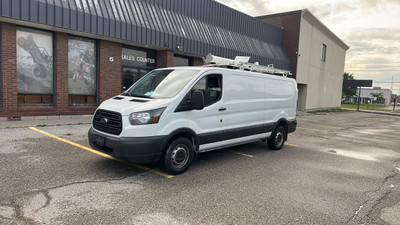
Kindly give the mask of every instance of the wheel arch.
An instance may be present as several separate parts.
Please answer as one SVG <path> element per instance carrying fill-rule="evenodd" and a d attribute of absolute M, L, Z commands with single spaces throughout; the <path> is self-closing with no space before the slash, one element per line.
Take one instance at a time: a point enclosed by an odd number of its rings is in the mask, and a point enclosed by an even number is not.
<path fill-rule="evenodd" d="M 278 128 L 276 127 L 282 126 L 285 130 L 286 131 L 285 134 L 285 141 L 287 140 L 288 134 L 288 130 L 289 128 L 288 123 L 289 123 L 286 119 L 282 118 L 283 119 L 278 120 L 273 130 L 274 131 Z"/>
<path fill-rule="evenodd" d="M 197 135 L 194 131 L 189 128 L 180 128 L 170 133 L 165 140 L 162 145 L 162 150 L 163 154 L 169 145 L 172 141 L 179 137 L 184 137 L 188 139 L 193 145 L 194 152 L 197 153 L 199 148 L 199 140 Z"/>

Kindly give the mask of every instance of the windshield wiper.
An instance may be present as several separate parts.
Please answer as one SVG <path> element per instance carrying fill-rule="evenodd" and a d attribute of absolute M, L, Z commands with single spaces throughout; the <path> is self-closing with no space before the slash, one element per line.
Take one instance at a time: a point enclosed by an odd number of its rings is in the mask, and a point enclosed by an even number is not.
<path fill-rule="evenodd" d="M 121 95 L 126 96 L 131 96 L 131 94 L 127 91 L 125 91 L 121 93 Z"/>
<path fill-rule="evenodd" d="M 125 91 L 121 93 L 121 95 L 126 96 L 134 97 L 147 98 L 153 98 L 153 97 L 145 95 L 135 94 L 132 93 L 128 91 Z"/>
<path fill-rule="evenodd" d="M 134 94 L 130 93 L 129 96 L 134 97 L 148 98 L 152 98 L 152 97 L 145 95 Z"/>

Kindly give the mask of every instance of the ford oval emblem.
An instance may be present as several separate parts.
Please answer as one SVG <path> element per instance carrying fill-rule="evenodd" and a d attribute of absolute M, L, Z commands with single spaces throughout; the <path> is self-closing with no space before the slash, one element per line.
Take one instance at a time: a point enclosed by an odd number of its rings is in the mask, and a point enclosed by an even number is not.
<path fill-rule="evenodd" d="M 108 122 L 108 118 L 102 118 L 100 121 L 100 123 L 105 124 L 109 123 Z"/>

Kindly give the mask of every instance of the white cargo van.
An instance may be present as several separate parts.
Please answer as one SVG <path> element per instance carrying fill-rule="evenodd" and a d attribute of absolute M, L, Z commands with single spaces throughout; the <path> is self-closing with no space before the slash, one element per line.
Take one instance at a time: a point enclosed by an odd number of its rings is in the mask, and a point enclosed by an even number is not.
<path fill-rule="evenodd" d="M 295 131 L 297 125 L 296 116 L 296 108 L 298 93 L 295 80 L 285 77 L 241 70 L 206 66 L 203 67 L 181 67 L 158 69 L 147 74 L 126 91 L 119 95 L 105 101 L 96 110 L 88 136 L 90 144 L 93 148 L 117 158 L 137 163 L 149 163 L 160 162 L 164 169 L 171 174 L 177 174 L 185 172 L 191 164 L 196 154 L 226 147 L 264 140 L 268 140 L 268 147 L 277 151 L 282 148 L 289 132 Z"/>

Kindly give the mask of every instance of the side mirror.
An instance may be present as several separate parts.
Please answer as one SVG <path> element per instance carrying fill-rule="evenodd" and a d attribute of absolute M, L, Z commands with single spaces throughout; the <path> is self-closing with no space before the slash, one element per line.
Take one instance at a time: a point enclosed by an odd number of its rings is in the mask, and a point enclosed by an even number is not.
<path fill-rule="evenodd" d="M 181 102 L 175 110 L 175 112 L 179 112 L 193 110 L 200 110 L 204 108 L 204 97 L 203 92 L 199 91 L 195 91 L 191 94 L 193 95 L 190 95 L 190 91 L 187 95 Z"/>
<path fill-rule="evenodd" d="M 200 110 L 204 108 L 204 97 L 203 92 L 199 91 L 194 91 L 192 95 L 191 102 L 191 108 L 195 110 Z"/>

